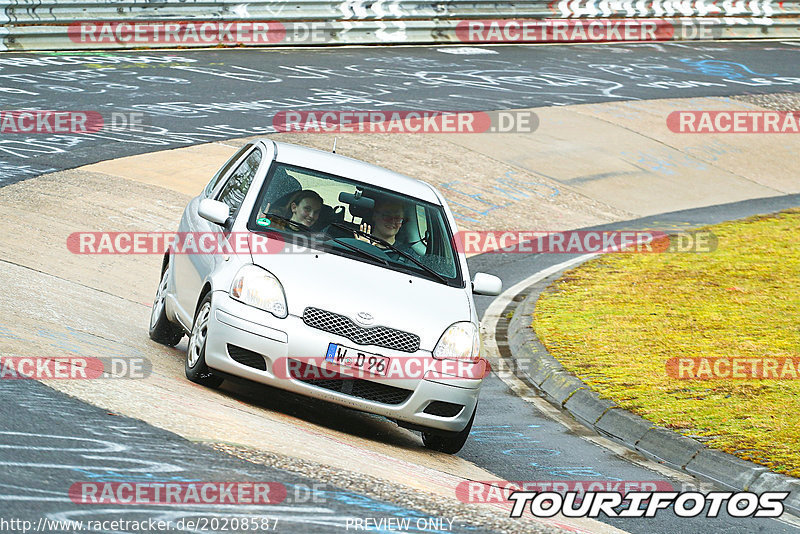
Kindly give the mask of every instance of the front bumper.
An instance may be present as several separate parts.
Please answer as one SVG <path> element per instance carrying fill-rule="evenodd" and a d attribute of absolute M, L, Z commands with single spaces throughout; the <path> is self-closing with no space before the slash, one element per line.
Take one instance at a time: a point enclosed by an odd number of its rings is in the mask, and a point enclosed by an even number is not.
<path fill-rule="evenodd" d="M 205 356 L 207 365 L 212 369 L 311 397 L 418 426 L 447 431 L 460 431 L 466 426 L 476 405 L 482 380 L 480 371 L 455 376 L 446 368 L 437 372 L 425 371 L 418 366 L 412 367 L 420 372 L 414 375 L 389 378 L 359 375 L 358 379 L 320 380 L 303 379 L 288 373 L 286 366 L 311 360 L 316 367 L 328 372 L 348 373 L 337 365 L 323 361 L 330 342 L 403 361 L 413 359 L 429 364 L 442 363 L 433 359 L 429 351 L 420 350 L 413 354 L 372 346 L 360 346 L 347 338 L 309 327 L 301 317 L 290 315 L 283 320 L 233 299 L 225 292 L 218 291 L 213 294 Z M 229 345 L 253 353 L 247 365 L 230 357 Z M 252 365 L 252 357 L 256 359 L 262 370 Z M 464 406 L 456 414 L 453 405 Z M 257 357 L 264 359 L 263 365 Z"/>

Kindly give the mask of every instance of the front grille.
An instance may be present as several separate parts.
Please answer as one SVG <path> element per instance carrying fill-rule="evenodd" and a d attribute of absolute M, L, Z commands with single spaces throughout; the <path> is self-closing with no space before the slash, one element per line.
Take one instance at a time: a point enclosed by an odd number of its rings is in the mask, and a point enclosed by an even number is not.
<path fill-rule="evenodd" d="M 463 405 L 455 404 L 442 401 L 433 401 L 425 408 L 424 412 L 435 416 L 451 418 L 459 414 L 463 410 Z"/>
<path fill-rule="evenodd" d="M 303 322 L 311 327 L 345 337 L 360 345 L 371 345 L 413 353 L 420 349 L 420 337 L 414 334 L 381 326 L 365 328 L 356 324 L 348 317 L 320 309 L 310 307 L 303 310 Z"/>
<path fill-rule="evenodd" d="M 340 379 L 322 378 L 311 378 L 322 376 L 331 371 L 326 371 L 296 360 L 290 360 L 291 377 L 295 379 L 314 386 L 371 401 L 385 404 L 396 405 L 404 402 L 411 396 L 412 391 L 384 384 L 361 379 L 349 378 Z"/>
<path fill-rule="evenodd" d="M 255 352 L 233 345 L 228 344 L 227 347 L 228 353 L 233 360 L 243 365 L 263 371 L 266 371 L 266 362 L 263 356 Z"/>

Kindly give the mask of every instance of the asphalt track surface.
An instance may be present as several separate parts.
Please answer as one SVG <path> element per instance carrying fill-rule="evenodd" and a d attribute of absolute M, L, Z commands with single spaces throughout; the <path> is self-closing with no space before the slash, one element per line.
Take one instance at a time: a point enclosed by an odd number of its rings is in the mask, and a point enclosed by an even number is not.
<path fill-rule="evenodd" d="M 272 116 L 281 110 L 495 110 L 627 100 L 712 96 L 787 91 L 800 89 L 800 70 L 795 59 L 799 43 L 760 42 L 756 43 L 662 43 L 607 45 L 468 47 L 484 53 L 464 55 L 448 53 L 463 47 L 421 47 L 271 50 L 204 50 L 151 52 L 4 54 L 0 57 L 0 109 L 85 110 L 100 113 L 109 127 L 116 114 L 138 114 L 146 133 L 128 131 L 119 120 L 117 130 L 84 135 L 4 135 L 0 140 L 0 185 L 55 170 L 61 170 L 123 156 L 217 140 L 272 132 Z"/>
<path fill-rule="evenodd" d="M 435 532 L 439 529 L 416 528 L 417 520 L 428 522 L 432 516 L 325 484 L 282 470 L 255 464 L 223 454 L 137 420 L 117 415 L 79 401 L 36 382 L 23 380 L 1 380 L 0 385 L 0 416 L 2 420 L 0 466 L 0 517 L 6 521 L 28 521 L 40 532 L 74 531 L 56 527 L 58 521 L 95 521 L 168 522 L 172 532 L 249 532 L 252 528 L 233 528 L 233 521 L 254 521 L 260 528 L 257 532 L 343 532 L 350 517 L 410 517 L 411 532 Z M 133 483 L 137 482 L 182 483 L 280 483 L 286 488 L 285 500 L 268 504 L 232 504 L 230 497 L 217 504 L 194 504 L 189 500 L 179 505 L 149 504 L 75 504 L 67 490 L 77 484 Z M 99 532 L 156 532 L 158 528 L 114 527 Z M 473 526 L 453 522 L 453 532 L 488 532 Z M 24 532 L 19 528 L 0 524 L 0 532 Z M 189 529 L 185 526 L 191 521 L 208 527 Z M 82 489 L 77 488 L 73 497 L 79 501 Z"/>
<path fill-rule="evenodd" d="M 291 109 L 345 109 L 490 110 L 609 101 L 795 91 L 800 87 L 800 68 L 795 60 L 797 43 L 764 42 L 522 47 L 488 47 L 494 54 L 450 55 L 441 48 L 383 48 L 307 50 L 228 50 L 70 54 L 7 54 L 0 56 L 0 109 L 95 110 L 110 118 L 112 113 L 142 113 L 148 134 L 121 131 L 72 136 L 10 135 L 0 136 L 0 186 L 49 172 L 133 154 L 270 132 L 271 117 L 277 111 Z M 69 447 L 43 444 L 60 438 L 14 441 L 26 434 L 61 435 L 120 443 L 152 464 L 177 465 L 176 476 L 196 480 L 264 479 L 266 472 L 135 421 L 115 417 L 56 393 L 36 382 L 0 382 L 2 431 L 7 433 L 0 455 L 3 517 L 38 517 L 60 511 L 68 515 L 80 509 L 64 498 L 63 489 L 81 475 L 111 478 L 127 464 L 99 462 L 97 473 L 71 463 Z M 665 479 L 571 433 L 517 397 L 494 375 L 486 381 L 472 437 L 459 455 L 508 480 L 552 480 L 648 481 Z M 653 519 L 600 519 L 631 532 L 795 532 L 796 528 L 774 520 L 683 519 L 666 512 Z M 676 213 L 614 225 L 629 228 L 712 223 L 800 205 L 796 195 Z M 489 255 L 472 258 L 469 267 L 502 276 L 506 288 L 535 272 L 570 258 L 564 255 Z M 353 514 L 354 504 L 346 498 L 328 498 L 320 515 Z M 309 482 L 276 470 L 267 476 L 288 485 Z M 332 489 L 330 494 L 345 495 L 374 507 L 393 506 Z M 68 421 L 68 413 L 89 422 L 81 428 Z M 284 531 L 309 532 L 309 525 L 297 524 Z M 481 313 L 492 299 L 476 297 Z M 322 531 L 333 527 L 323 521 L 313 528 Z M 408 516 L 416 512 L 397 509 L 396 515 Z M 57 500 L 41 500 L 57 491 Z"/>

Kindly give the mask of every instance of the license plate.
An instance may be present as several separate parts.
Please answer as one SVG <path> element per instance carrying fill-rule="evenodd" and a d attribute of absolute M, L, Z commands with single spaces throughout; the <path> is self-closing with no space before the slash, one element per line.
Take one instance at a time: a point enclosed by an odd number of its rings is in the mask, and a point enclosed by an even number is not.
<path fill-rule="evenodd" d="M 341 366 L 368 372 L 377 375 L 386 376 L 388 371 L 390 358 L 362 351 L 358 349 L 343 346 L 338 344 L 330 343 L 325 357 L 325 361 L 335 363 Z"/>

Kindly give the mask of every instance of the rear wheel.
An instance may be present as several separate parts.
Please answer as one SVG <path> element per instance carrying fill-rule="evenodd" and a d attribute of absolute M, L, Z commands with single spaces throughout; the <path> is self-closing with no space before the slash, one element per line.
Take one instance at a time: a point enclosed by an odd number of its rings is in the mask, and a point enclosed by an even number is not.
<path fill-rule="evenodd" d="M 463 430 L 458 432 L 436 431 L 422 431 L 422 437 L 424 446 L 429 449 L 450 454 L 454 454 L 460 451 L 463 447 L 470 433 L 475 417 L 477 409 L 477 404 L 467 425 Z"/>
<path fill-rule="evenodd" d="M 156 342 L 169 346 L 174 346 L 183 338 L 184 334 L 183 328 L 179 325 L 170 322 L 166 315 L 166 298 L 169 269 L 167 266 L 163 272 L 152 307 L 149 330 L 149 337 Z"/>
<path fill-rule="evenodd" d="M 205 360 L 205 354 L 211 306 L 211 292 L 202 300 L 195 317 L 193 327 L 190 335 L 185 365 L 185 374 L 190 381 L 209 387 L 214 388 L 219 387 L 224 379 L 214 374 L 207 366 Z"/>

